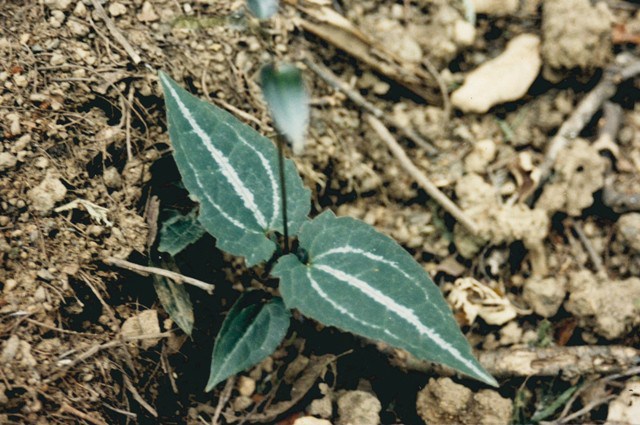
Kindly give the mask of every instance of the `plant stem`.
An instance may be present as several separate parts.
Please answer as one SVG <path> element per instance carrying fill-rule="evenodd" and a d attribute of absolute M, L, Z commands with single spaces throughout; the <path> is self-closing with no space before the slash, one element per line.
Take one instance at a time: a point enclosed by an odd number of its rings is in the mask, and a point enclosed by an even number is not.
<path fill-rule="evenodd" d="M 284 135 L 278 135 L 277 138 L 278 151 L 279 173 L 282 204 L 282 210 L 284 237 L 284 254 L 288 254 L 290 250 L 289 244 L 288 223 L 287 200 L 286 182 L 285 178 L 284 145 Z"/>

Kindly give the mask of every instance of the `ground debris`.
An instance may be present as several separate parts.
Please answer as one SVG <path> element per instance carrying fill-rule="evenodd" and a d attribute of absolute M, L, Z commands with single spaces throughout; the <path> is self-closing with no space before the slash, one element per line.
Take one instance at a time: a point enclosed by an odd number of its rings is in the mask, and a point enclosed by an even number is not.
<path fill-rule="evenodd" d="M 502 397 L 495 391 L 486 389 L 475 393 L 462 385 L 457 384 L 449 378 L 432 379 L 432 378 L 423 390 L 418 393 L 417 402 L 417 411 L 421 418 L 428 424 L 454 423 L 466 425 L 506 425 L 511 423 L 512 409 L 512 404 L 510 400 Z"/>

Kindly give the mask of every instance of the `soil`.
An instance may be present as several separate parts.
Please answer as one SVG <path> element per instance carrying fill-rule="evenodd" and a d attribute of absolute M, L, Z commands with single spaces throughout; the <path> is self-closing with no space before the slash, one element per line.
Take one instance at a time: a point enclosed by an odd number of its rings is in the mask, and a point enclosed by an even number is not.
<path fill-rule="evenodd" d="M 549 179 L 542 181 L 540 167 L 553 137 L 579 104 L 621 59 L 635 61 L 640 41 L 640 9 L 627 1 L 549 0 L 283 1 L 275 18 L 259 23 L 246 11 L 244 1 L 124 0 L 11 0 L 0 7 L 0 423 L 69 424 L 154 423 L 171 424 L 234 423 L 327 424 L 512 423 L 562 419 L 575 422 L 631 421 L 638 406 L 627 392 L 638 391 L 633 361 L 608 373 L 597 363 L 593 373 L 528 376 L 516 372 L 499 377 L 500 388 L 494 390 L 437 368 L 414 368 L 403 353 L 394 352 L 391 364 L 388 348 L 296 316 L 283 345 L 264 362 L 210 393 L 204 392 L 214 338 L 232 303 L 248 288 L 275 285 L 256 270 L 218 251 L 208 235 L 174 258 L 181 273 L 217 285 L 213 295 L 189 286 L 196 320 L 191 339 L 178 330 L 158 301 L 151 278 L 104 264 L 108 256 L 144 265 L 169 259 L 147 253 L 159 222 L 148 218 L 152 200 L 158 199 L 162 209 L 189 211 L 192 207 L 173 162 L 157 70 L 163 70 L 189 90 L 231 112 L 266 136 L 276 135 L 257 82 L 260 66 L 276 59 L 301 66 L 313 101 L 306 151 L 293 159 L 313 195 L 313 214 L 328 209 L 363 220 L 396 239 L 425 267 L 450 301 L 464 332 L 477 350 L 626 346 L 639 350 L 640 284 L 640 111 L 636 80 L 619 80 L 608 105 L 589 116 L 558 157 Z M 383 117 L 413 163 L 479 227 L 475 236 L 420 187 L 366 120 L 365 108 L 331 86 L 304 63 L 323 64 L 383 113 Z M 408 127 L 430 143 L 429 150 L 405 134 Z M 521 36 L 516 59 L 508 57 L 510 42 Z"/>

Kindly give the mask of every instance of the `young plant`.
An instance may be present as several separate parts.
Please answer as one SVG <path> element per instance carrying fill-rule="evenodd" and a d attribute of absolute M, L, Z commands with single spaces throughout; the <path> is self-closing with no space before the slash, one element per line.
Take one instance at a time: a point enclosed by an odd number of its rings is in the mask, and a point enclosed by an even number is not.
<path fill-rule="evenodd" d="M 191 95 L 165 74 L 160 73 L 167 109 L 167 120 L 176 163 L 191 197 L 200 204 L 198 220 L 204 229 L 216 238 L 217 247 L 229 253 L 244 257 L 248 266 L 268 261 L 276 263 L 270 273 L 280 279 L 279 289 L 282 299 L 275 297 L 265 304 L 251 305 L 242 297 L 242 306 L 232 308 L 216 341 L 207 391 L 226 378 L 258 362 L 275 350 L 285 334 L 289 323 L 287 309 L 297 309 L 304 315 L 323 323 L 406 350 L 418 358 L 442 363 L 489 385 L 497 386 L 495 379 L 479 364 L 438 288 L 419 264 L 395 241 L 361 221 L 347 217 L 337 217 L 329 210 L 310 220 L 310 191 L 305 188 L 292 160 L 279 160 L 278 151 L 272 142 L 224 111 Z M 278 237 L 286 232 L 298 240 L 297 251 L 283 254 L 277 245 Z"/>

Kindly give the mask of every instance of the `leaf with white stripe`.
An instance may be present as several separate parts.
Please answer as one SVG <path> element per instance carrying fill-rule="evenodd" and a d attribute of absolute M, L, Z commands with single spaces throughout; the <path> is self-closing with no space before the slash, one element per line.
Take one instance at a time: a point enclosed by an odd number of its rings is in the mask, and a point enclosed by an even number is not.
<path fill-rule="evenodd" d="M 495 379 L 487 373 L 473 356 L 471 348 L 458 326 L 438 287 L 433 283 L 423 268 L 397 243 L 365 223 L 348 217 L 337 218 L 332 212 L 328 211 L 304 224 L 299 235 L 300 247 L 306 251 L 306 263 L 301 262 L 296 255 L 290 254 L 281 258 L 271 273 L 281 278 L 280 291 L 287 307 L 297 309 L 305 315 L 326 324 L 406 350 L 418 358 L 441 363 L 491 385 L 497 385 Z"/>
<path fill-rule="evenodd" d="M 290 315 L 281 298 L 273 298 L 266 303 L 262 302 L 263 293 L 256 291 L 243 294 L 230 310 L 216 339 L 212 356 L 210 376 L 205 390 L 210 391 L 219 383 L 233 375 L 259 363 L 274 352 L 281 342 L 286 334 L 290 323 Z"/>
<path fill-rule="evenodd" d="M 174 157 L 184 183 L 191 196 L 200 203 L 199 220 L 205 229 L 217 239 L 218 247 L 234 255 L 244 256 L 249 266 L 268 260 L 277 248 L 273 238 L 275 232 L 283 233 L 281 192 L 278 176 L 277 149 L 271 141 L 223 110 L 192 95 L 163 73 L 159 73 L 165 96 L 168 126 L 174 152 Z M 293 162 L 286 159 L 285 175 L 288 197 L 288 227 L 290 235 L 295 235 L 309 213 L 310 205 L 310 191 L 304 187 Z"/>
<path fill-rule="evenodd" d="M 190 245 L 198 241 L 206 232 L 198 221 L 196 211 L 194 210 L 184 216 L 175 210 L 172 216 L 162 223 L 160 234 L 160 240 L 157 251 L 169 253 L 173 257 Z"/>

